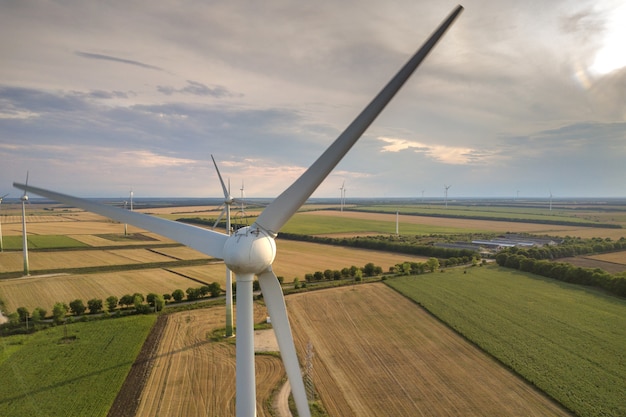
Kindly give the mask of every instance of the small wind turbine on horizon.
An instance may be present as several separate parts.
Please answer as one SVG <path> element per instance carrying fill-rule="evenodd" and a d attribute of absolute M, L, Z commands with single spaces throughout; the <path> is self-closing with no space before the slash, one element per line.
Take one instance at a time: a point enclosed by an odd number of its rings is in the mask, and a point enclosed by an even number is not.
<path fill-rule="evenodd" d="M 448 192 L 449 188 L 453 185 L 445 185 L 444 183 L 444 192 L 445 208 L 447 208 L 448 204 Z"/>
<path fill-rule="evenodd" d="M 129 194 L 130 200 L 130 210 L 133 211 L 133 192 L 132 187 Z M 124 236 L 127 236 L 127 223 L 124 223 Z M 127 207 L 128 202 L 126 201 L 124 201 L 124 209 L 128 208 Z"/>
<path fill-rule="evenodd" d="M 345 203 L 345 190 L 346 192 L 345 185 L 345 181 L 344 181 L 339 189 L 340 191 L 340 211 L 343 212 Z"/>
<path fill-rule="evenodd" d="M 237 297 L 236 384 L 236 417 L 256 417 L 256 384 L 255 380 L 253 300 L 252 281 L 257 276 L 272 323 L 299 417 L 311 417 L 304 384 L 287 314 L 285 301 L 280 283 L 272 268 L 276 253 L 276 237 L 281 229 L 327 177 L 401 88 L 464 9 L 459 4 L 421 47 L 344 131 L 298 179 L 265 208 L 252 225 L 238 229 L 232 236 L 218 232 L 97 203 L 48 190 L 17 183 L 12 184 L 17 188 L 25 190 L 120 221 L 126 222 L 180 242 L 214 258 L 221 258 L 236 275 Z"/>
<path fill-rule="evenodd" d="M 2 217 L 0 214 L 0 252 L 3 252 L 3 246 L 2 229 L 1 227 L 2 223 Z M 8 193 L 0 197 L 0 208 L 1 206 L 2 200 L 10 194 Z"/>
<path fill-rule="evenodd" d="M 552 200 L 553 196 L 551 190 L 549 190 L 549 210 L 551 213 L 552 209 Z"/>

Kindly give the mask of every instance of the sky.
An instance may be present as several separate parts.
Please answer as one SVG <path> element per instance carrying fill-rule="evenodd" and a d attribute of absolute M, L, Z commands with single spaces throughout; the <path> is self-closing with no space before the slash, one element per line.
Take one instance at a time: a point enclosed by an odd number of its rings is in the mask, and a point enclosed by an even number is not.
<path fill-rule="evenodd" d="M 135 197 L 219 197 L 222 191 L 209 155 L 214 156 L 235 197 L 265 198 L 277 196 L 314 162 L 456 6 L 454 2 L 413 0 L 227 1 L 111 0 L 107 1 L 11 0 L 0 3 L 0 194 L 21 195 L 11 182 L 24 182 L 27 171 L 32 185 L 83 197 L 127 196 L 132 188 Z M 463 13 L 409 81 L 312 196 L 340 198 L 340 187 L 345 186 L 346 198 L 443 198 L 446 184 L 449 198 L 474 197 L 507 198 L 626 197 L 626 4 L 621 0 L 466 0 Z"/>

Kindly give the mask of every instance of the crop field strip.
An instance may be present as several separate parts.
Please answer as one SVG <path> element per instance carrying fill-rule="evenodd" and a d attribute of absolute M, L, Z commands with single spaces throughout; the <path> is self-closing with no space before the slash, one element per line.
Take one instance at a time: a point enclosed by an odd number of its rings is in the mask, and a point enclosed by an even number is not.
<path fill-rule="evenodd" d="M 111 295 L 119 297 L 125 294 L 141 293 L 145 295 L 152 292 L 158 294 L 171 293 L 176 289 L 183 289 L 201 286 L 198 282 L 183 277 L 177 274 L 160 269 L 148 269 L 102 273 L 61 275 L 40 277 L 34 276 L 0 281 L 0 293 L 6 305 L 8 311 L 15 311 L 19 307 L 26 307 L 31 311 L 37 307 L 42 307 L 50 313 L 55 302 L 69 302 L 75 299 L 81 299 L 85 302 L 90 299 L 97 298 L 105 299 Z M 224 285 L 224 270 L 222 265 L 222 278 L 214 280 Z"/>
<path fill-rule="evenodd" d="M 225 340 L 214 341 L 208 338 L 215 330 L 223 328 L 225 317 L 224 307 L 213 308 L 175 313 L 169 316 L 166 328 L 156 351 L 155 361 L 141 398 L 136 417 L 151 417 L 157 415 L 164 415 L 193 417 L 220 416 L 226 417 L 235 415 L 235 344 Z M 270 412 L 267 408 L 271 394 L 285 375 L 281 360 L 276 356 L 256 355 L 257 390 L 257 416 L 262 417 L 271 417 Z M 255 322 L 264 321 L 267 313 L 264 307 L 255 303 Z"/>
<path fill-rule="evenodd" d="M 41 331 L 27 337 L 21 336 L 4 337 L 0 342 L 0 351 L 13 343 L 17 346 L 0 365 L 3 382 L 0 386 L 0 415 L 15 417 L 50 416 L 82 417 L 87 416 L 105 416 L 113 401 L 157 316 L 135 316 L 111 320 L 74 324 L 66 328 L 62 326 L 54 327 Z M 63 341 L 65 329 L 69 338 Z"/>
<path fill-rule="evenodd" d="M 339 288 L 289 296 L 287 302 L 300 356 L 304 357 L 307 343 L 311 342 L 314 350 L 313 371 L 316 390 L 330 416 L 337 417 L 393 415 L 398 416 L 568 416 L 558 406 L 409 300 L 382 284 L 378 283 Z"/>
<path fill-rule="evenodd" d="M 418 302 L 442 320 L 511 368 L 582 417 L 626 415 L 626 366 L 624 346 L 626 339 L 626 300 L 607 296 L 586 288 L 495 267 L 471 269 L 467 275 L 459 270 L 391 280 L 389 284 Z"/>

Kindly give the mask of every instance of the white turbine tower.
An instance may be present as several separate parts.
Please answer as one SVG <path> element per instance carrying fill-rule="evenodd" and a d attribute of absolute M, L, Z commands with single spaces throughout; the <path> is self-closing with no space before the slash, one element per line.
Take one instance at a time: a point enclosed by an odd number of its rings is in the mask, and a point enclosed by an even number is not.
<path fill-rule="evenodd" d="M 242 218 L 245 218 L 244 201 L 244 182 L 242 179 L 242 185 L 240 190 L 241 192 L 241 196 L 240 200 L 241 206 L 241 214 Z"/>
<path fill-rule="evenodd" d="M 345 202 L 345 181 L 344 181 L 339 189 L 340 191 L 340 210 L 342 213 L 344 208 Z"/>
<path fill-rule="evenodd" d="M 463 6 L 457 6 L 424 44 L 322 155 L 289 187 L 268 206 L 251 226 L 243 227 L 230 236 L 214 231 L 100 204 L 90 201 L 27 185 L 14 183 L 14 186 L 49 198 L 143 228 L 180 242 L 210 256 L 223 259 L 228 267 L 236 274 L 237 299 L 236 384 L 236 417 L 256 417 L 256 394 L 254 356 L 253 301 L 252 283 L 254 276 L 258 277 L 291 387 L 294 400 L 300 417 L 311 417 L 306 393 L 292 336 L 281 286 L 271 267 L 276 255 L 275 237 L 280 230 L 324 180 L 381 112 L 428 54 L 463 10 Z"/>
<path fill-rule="evenodd" d="M 213 155 L 211 156 L 224 193 L 224 209 L 217 219 L 213 227 L 214 229 L 224 216 L 226 217 L 226 234 L 230 236 L 231 232 L 231 206 L 236 200 L 230 195 L 230 180 L 227 188 L 223 181 L 223 180 Z M 234 335 L 233 328 L 233 305 L 232 282 L 232 273 L 228 266 L 226 268 L 225 282 L 226 292 L 226 322 L 225 337 L 231 337 Z"/>
<path fill-rule="evenodd" d="M 23 249 L 23 268 L 25 277 L 30 275 L 29 270 L 28 247 L 27 236 L 26 221 L 25 204 L 29 201 L 26 189 L 24 192 L 20 199 L 21 199 L 22 217 L 22 227 L 23 237 L 22 241 Z M 28 173 L 27 171 L 26 182 L 26 186 L 28 183 Z"/>
<path fill-rule="evenodd" d="M 553 196 L 551 190 L 549 190 L 549 210 L 551 213 L 552 209 L 552 200 Z"/>
<path fill-rule="evenodd" d="M 445 208 L 447 208 L 448 198 L 448 189 L 452 186 L 450 185 L 444 185 L 444 189 L 445 203 Z"/>
<path fill-rule="evenodd" d="M 0 214 L 0 252 L 3 252 L 3 248 L 2 231 L 1 226 L 2 220 L 1 222 L 2 218 Z M 1 204 L 4 198 L 8 196 L 9 195 L 8 193 L 0 197 L 0 206 L 1 208 Z"/>

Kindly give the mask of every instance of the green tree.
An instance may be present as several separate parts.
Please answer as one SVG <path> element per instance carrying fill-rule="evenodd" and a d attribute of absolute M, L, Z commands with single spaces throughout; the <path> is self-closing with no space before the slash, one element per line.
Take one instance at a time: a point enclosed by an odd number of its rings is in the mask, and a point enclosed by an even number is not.
<path fill-rule="evenodd" d="M 163 295 L 163 299 L 166 301 L 168 301 L 172 299 L 172 295 L 168 293 L 164 294 Z"/>
<path fill-rule="evenodd" d="M 189 287 L 186 291 L 187 296 L 187 300 L 191 301 L 196 300 L 201 297 L 200 289 L 199 288 L 195 288 Z"/>
<path fill-rule="evenodd" d="M 115 296 L 111 295 L 112 296 L 107 297 L 106 301 L 107 309 L 110 312 L 114 311 L 116 308 L 118 304 L 119 299 Z"/>
<path fill-rule="evenodd" d="M 440 266 L 439 260 L 436 258 L 432 257 L 427 260 L 426 265 L 430 272 L 433 272 L 439 268 Z"/>
<path fill-rule="evenodd" d="M 324 277 L 324 273 L 321 271 L 316 271 L 313 275 L 315 280 L 317 281 L 321 281 Z"/>
<path fill-rule="evenodd" d="M 63 322 L 67 313 L 69 309 L 67 305 L 63 303 L 58 302 L 54 304 L 53 309 L 53 321 L 55 324 L 59 324 Z"/>
<path fill-rule="evenodd" d="M 374 275 L 375 267 L 375 265 L 374 264 L 370 262 L 365 265 L 362 270 L 365 275 L 366 276 L 370 277 Z"/>
<path fill-rule="evenodd" d="M 175 301 L 178 302 L 182 301 L 183 297 L 184 299 L 185 294 L 182 289 L 177 289 L 173 291 L 172 296 Z"/>
<path fill-rule="evenodd" d="M 146 300 L 149 305 L 154 307 L 155 305 L 155 301 L 158 296 L 156 293 L 150 293 L 146 296 Z"/>
<path fill-rule="evenodd" d="M 78 299 L 71 301 L 69 305 L 71 312 L 76 315 L 76 316 L 81 315 L 85 312 L 86 308 L 82 300 Z"/>
<path fill-rule="evenodd" d="M 36 307 L 33 311 L 32 316 L 33 321 L 37 322 L 38 321 L 45 319 L 47 312 L 46 310 L 40 307 Z"/>
<path fill-rule="evenodd" d="M 131 306 L 134 302 L 134 298 L 133 295 L 128 294 L 124 294 L 119 300 L 119 304 L 124 306 L 127 307 Z"/>
<path fill-rule="evenodd" d="M 164 309 L 165 305 L 165 300 L 163 296 L 161 295 L 157 295 L 155 298 L 154 302 L 155 310 L 157 311 L 161 311 Z"/>
<path fill-rule="evenodd" d="M 27 320 L 30 316 L 30 312 L 24 307 L 18 307 L 17 309 L 17 313 L 19 317 L 20 322 L 26 322 Z"/>
<path fill-rule="evenodd" d="M 215 297 L 213 298 L 220 296 L 222 292 L 222 290 L 219 283 L 215 282 L 213 282 L 208 286 L 211 297 Z"/>
<path fill-rule="evenodd" d="M 294 289 L 299 289 L 300 287 L 300 281 L 298 277 L 294 277 L 293 281 Z"/>
<path fill-rule="evenodd" d="M 94 298 L 87 301 L 87 305 L 89 310 L 91 314 L 96 314 L 101 312 L 103 308 L 103 303 L 102 299 L 98 299 Z"/>

